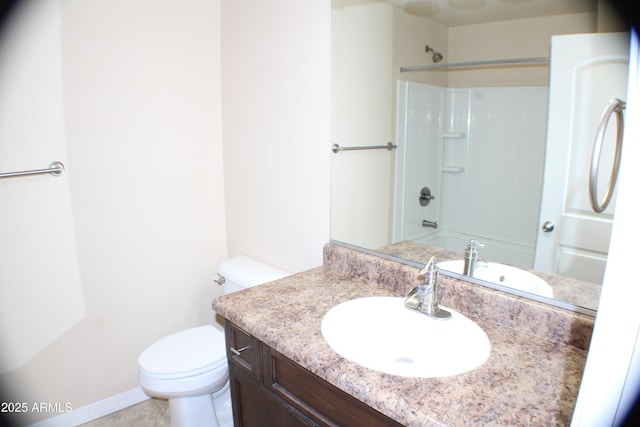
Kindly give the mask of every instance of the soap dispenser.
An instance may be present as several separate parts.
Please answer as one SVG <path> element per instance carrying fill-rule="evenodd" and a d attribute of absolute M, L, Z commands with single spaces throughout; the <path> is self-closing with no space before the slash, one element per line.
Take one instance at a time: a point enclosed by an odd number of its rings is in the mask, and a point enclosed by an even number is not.
<path fill-rule="evenodd" d="M 480 243 L 475 240 L 471 239 L 468 244 L 465 250 L 464 263 L 463 274 L 469 276 L 473 276 L 477 262 L 478 258 L 478 247 L 484 247 L 485 245 Z"/>

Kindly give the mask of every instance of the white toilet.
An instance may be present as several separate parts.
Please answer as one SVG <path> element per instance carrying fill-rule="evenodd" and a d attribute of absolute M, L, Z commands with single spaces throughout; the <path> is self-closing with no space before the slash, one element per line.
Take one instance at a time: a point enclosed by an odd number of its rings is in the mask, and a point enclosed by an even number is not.
<path fill-rule="evenodd" d="M 149 396 L 169 399 L 172 427 L 218 426 L 225 427 L 233 425 L 224 332 L 211 325 L 206 325 L 178 332 L 159 340 L 146 349 L 139 357 L 139 367 L 140 385 Z M 218 273 L 223 279 L 223 287 L 226 294 L 275 280 L 290 274 L 243 255 L 230 258 L 219 265 Z"/>

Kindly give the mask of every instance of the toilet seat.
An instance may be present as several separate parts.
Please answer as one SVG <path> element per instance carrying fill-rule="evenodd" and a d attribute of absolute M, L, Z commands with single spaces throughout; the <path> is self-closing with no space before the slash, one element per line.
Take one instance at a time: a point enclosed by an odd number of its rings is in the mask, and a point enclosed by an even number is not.
<path fill-rule="evenodd" d="M 181 379 L 209 373 L 222 367 L 226 367 L 225 340 L 224 333 L 211 325 L 205 325 L 178 332 L 161 339 L 150 346 L 139 357 L 139 365 L 141 374 L 149 378 L 160 380 L 166 380 Z"/>

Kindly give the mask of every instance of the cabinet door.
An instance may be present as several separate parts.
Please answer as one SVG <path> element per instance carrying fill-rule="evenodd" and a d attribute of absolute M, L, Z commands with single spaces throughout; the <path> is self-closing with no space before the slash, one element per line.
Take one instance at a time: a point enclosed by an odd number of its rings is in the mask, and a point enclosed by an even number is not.
<path fill-rule="evenodd" d="M 288 427 L 313 427 L 320 426 L 291 406 L 276 397 L 242 369 L 230 362 L 229 370 L 233 409 L 234 427 L 263 427 L 267 426 Z"/>
<path fill-rule="evenodd" d="M 262 367 L 261 358 L 263 344 L 258 340 L 230 322 L 225 322 L 225 331 L 234 423 L 235 427 L 263 427 L 267 426 L 300 427 L 319 426 L 289 404 L 279 399 L 263 386 L 261 373 Z"/>
<path fill-rule="evenodd" d="M 400 424 L 339 389 L 267 346 L 263 345 L 262 350 L 264 378 L 263 382 L 266 388 L 270 390 L 284 401 L 292 405 L 324 426 L 374 427 L 402 426 Z"/>

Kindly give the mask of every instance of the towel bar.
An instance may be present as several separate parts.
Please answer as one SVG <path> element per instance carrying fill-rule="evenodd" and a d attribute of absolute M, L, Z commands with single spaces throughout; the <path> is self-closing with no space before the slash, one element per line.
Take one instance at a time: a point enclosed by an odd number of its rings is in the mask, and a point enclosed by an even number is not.
<path fill-rule="evenodd" d="M 4 178 L 8 178 L 25 176 L 45 174 L 49 173 L 54 176 L 59 176 L 65 173 L 65 167 L 63 163 L 58 161 L 56 161 L 50 164 L 49 168 L 14 172 L 4 173 L 0 173 L 0 179 Z"/>
<path fill-rule="evenodd" d="M 335 153 L 342 151 L 365 150 L 382 149 L 392 150 L 398 147 L 394 144 L 392 142 L 388 142 L 385 146 L 364 146 L 346 147 L 342 147 L 338 144 L 332 144 L 332 151 Z"/>

